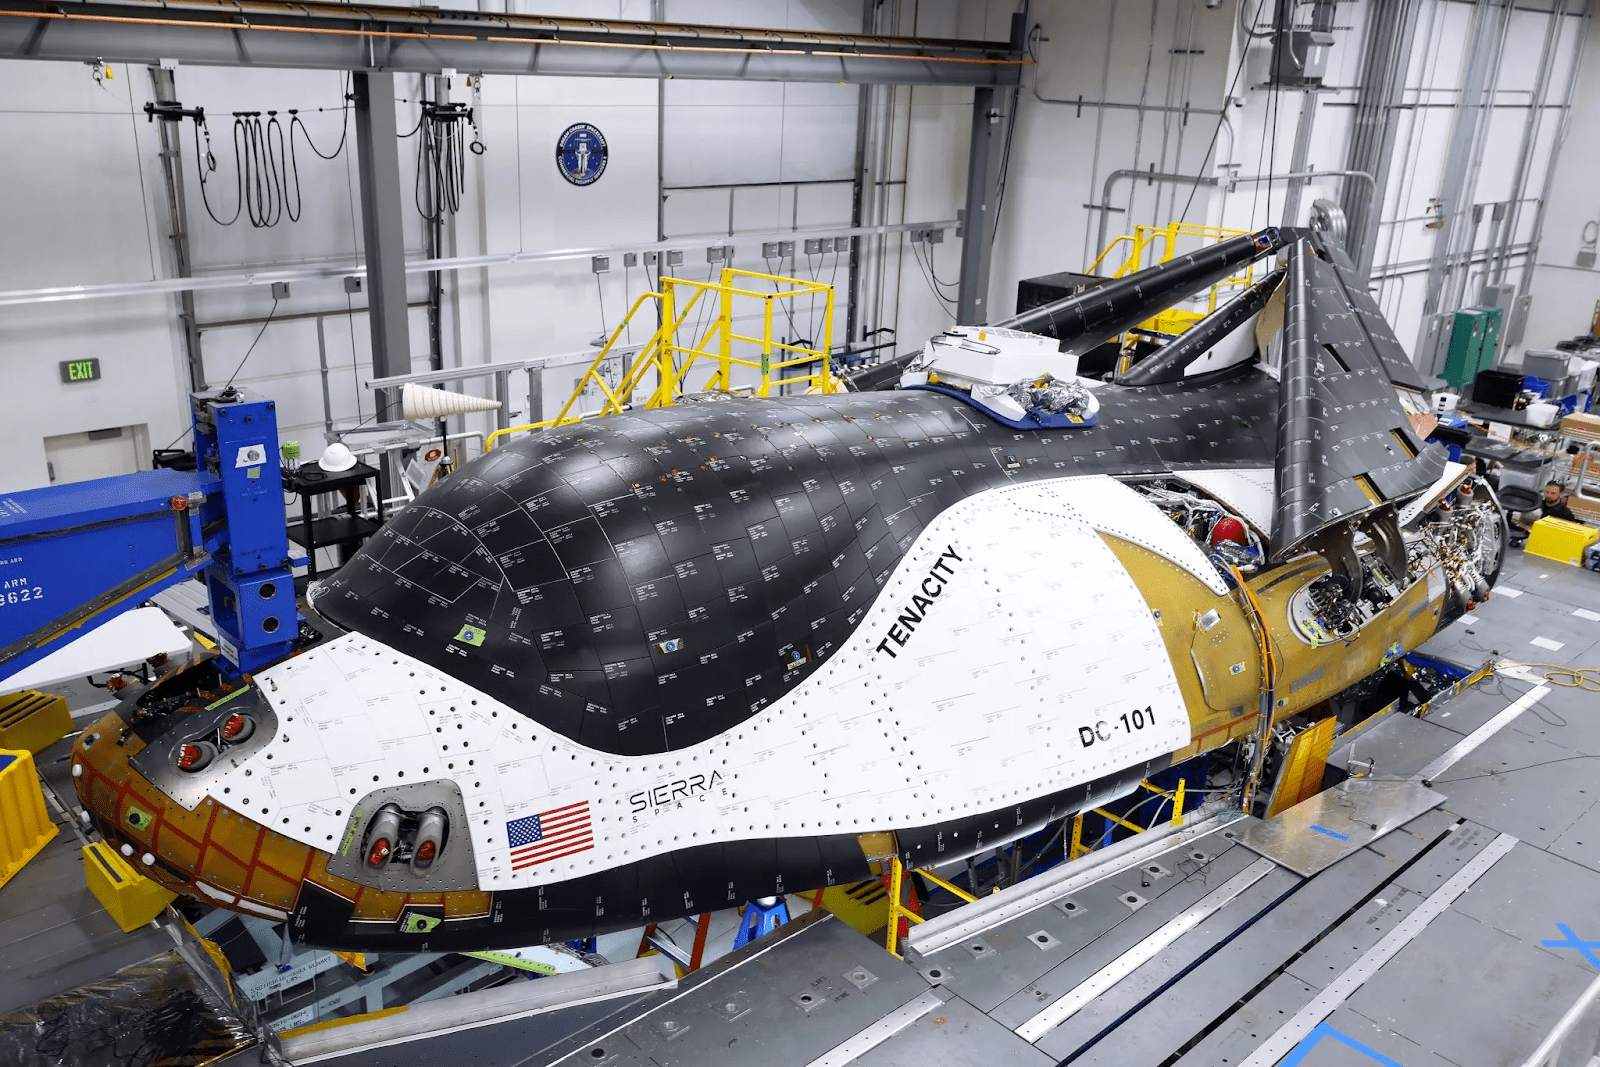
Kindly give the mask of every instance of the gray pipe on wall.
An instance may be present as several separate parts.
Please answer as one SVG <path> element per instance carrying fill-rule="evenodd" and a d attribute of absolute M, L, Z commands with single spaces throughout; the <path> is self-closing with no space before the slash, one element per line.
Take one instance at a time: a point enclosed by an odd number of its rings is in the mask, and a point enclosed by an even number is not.
<path fill-rule="evenodd" d="M 1356 170 L 1329 170 L 1246 176 L 1208 176 L 1173 174 L 1120 168 L 1108 175 L 1103 185 L 1100 203 L 1099 244 L 1101 252 L 1106 248 L 1111 197 L 1114 184 L 1125 179 L 1143 179 L 1150 183 L 1184 184 L 1214 187 L 1222 186 L 1231 192 L 1236 185 L 1294 179 L 1312 179 L 1322 177 L 1339 177 L 1359 179 L 1367 183 L 1370 189 L 1375 189 L 1375 179 L 1369 172 Z"/>

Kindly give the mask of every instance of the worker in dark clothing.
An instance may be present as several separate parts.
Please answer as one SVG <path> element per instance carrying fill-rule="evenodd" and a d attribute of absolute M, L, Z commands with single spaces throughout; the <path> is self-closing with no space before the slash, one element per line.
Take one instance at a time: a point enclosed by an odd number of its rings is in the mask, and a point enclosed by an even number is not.
<path fill-rule="evenodd" d="M 1579 521 L 1569 507 L 1561 483 L 1552 480 L 1544 487 L 1542 499 L 1538 511 L 1523 512 L 1519 515 L 1517 524 L 1525 530 L 1531 529 L 1533 523 L 1541 518 L 1551 517 L 1572 522 Z"/>

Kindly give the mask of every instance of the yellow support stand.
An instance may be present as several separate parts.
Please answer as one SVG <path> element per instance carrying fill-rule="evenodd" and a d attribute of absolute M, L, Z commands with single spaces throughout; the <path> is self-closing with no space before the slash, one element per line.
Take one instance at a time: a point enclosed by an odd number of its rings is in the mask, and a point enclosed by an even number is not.
<path fill-rule="evenodd" d="M 1140 788 L 1167 798 L 1173 802 L 1173 812 L 1170 822 L 1175 827 L 1181 824 L 1186 793 L 1186 780 L 1181 778 L 1173 791 L 1162 790 L 1146 781 L 1140 783 Z M 1082 833 L 1084 812 L 1074 816 L 1067 855 L 1069 861 L 1092 852 L 1094 848 L 1083 844 Z M 1138 835 L 1156 827 L 1155 820 L 1147 826 L 1142 826 L 1103 808 L 1095 808 L 1092 812 Z M 1161 805 L 1157 804 L 1155 810 L 1159 813 Z"/>
<path fill-rule="evenodd" d="M 125 932 L 131 932 L 149 923 L 175 899 L 176 895 L 134 870 L 115 849 L 103 841 L 82 847 L 86 878 L 90 891 Z"/>
<path fill-rule="evenodd" d="M 26 750 L 36 755 L 72 731 L 73 725 L 64 697 L 25 690 L 0 698 L 0 750 Z"/>
<path fill-rule="evenodd" d="M 0 750 L 0 887 L 4 884 L 45 847 L 58 831 L 48 814 L 31 752 L 25 751 Z"/>
<path fill-rule="evenodd" d="M 902 955 L 897 949 L 899 937 L 899 921 L 903 918 L 915 924 L 921 924 L 926 920 L 903 905 L 903 877 L 906 872 L 897 855 L 887 861 L 890 865 L 890 889 L 888 901 L 888 922 L 886 934 L 886 950 L 898 957 Z M 932 873 L 931 869 L 917 869 L 915 873 L 950 892 L 966 903 L 975 902 L 975 897 Z"/>
<path fill-rule="evenodd" d="M 1584 549 L 1600 539 L 1600 531 L 1579 523 L 1545 516 L 1534 523 L 1524 548 L 1525 555 L 1534 555 L 1576 567 L 1582 567 Z"/>
<path fill-rule="evenodd" d="M 888 914 L 887 891 L 880 877 L 848 885 L 828 887 L 822 895 L 820 905 L 864 936 L 869 936 L 886 925 Z"/>

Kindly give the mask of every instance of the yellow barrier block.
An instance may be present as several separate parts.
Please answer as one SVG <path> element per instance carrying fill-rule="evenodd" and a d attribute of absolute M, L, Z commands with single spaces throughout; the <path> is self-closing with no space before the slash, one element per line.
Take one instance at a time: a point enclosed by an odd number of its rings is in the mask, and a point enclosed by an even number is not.
<path fill-rule="evenodd" d="M 86 880 L 90 891 L 125 932 L 131 932 L 149 923 L 175 899 L 176 895 L 134 870 L 114 848 L 103 841 L 83 847 Z"/>
<path fill-rule="evenodd" d="M 58 832 L 47 811 L 31 752 L 0 750 L 0 887 L 4 884 L 34 857 Z"/>
<path fill-rule="evenodd" d="M 1578 523 L 1546 516 L 1534 522 L 1524 549 L 1525 554 L 1535 555 L 1572 566 L 1582 566 L 1584 548 L 1600 539 L 1600 530 Z"/>
<path fill-rule="evenodd" d="M 26 690 L 0 698 L 0 749 L 13 750 L 26 750 L 36 755 L 72 731 L 73 725 L 66 701 L 63 697 Z"/>
<path fill-rule="evenodd" d="M 863 935 L 869 936 L 886 925 L 888 921 L 888 894 L 880 877 L 857 883 L 828 887 L 824 892 L 820 905 Z"/>

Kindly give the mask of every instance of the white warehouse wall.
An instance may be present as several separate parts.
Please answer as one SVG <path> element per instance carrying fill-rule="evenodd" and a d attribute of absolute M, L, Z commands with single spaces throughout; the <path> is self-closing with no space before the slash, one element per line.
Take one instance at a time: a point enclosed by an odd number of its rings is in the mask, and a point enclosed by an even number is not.
<path fill-rule="evenodd" d="M 0 259 L 0 291 L 144 280 L 167 274 L 157 222 L 150 214 L 147 192 L 156 178 L 152 132 L 139 112 L 144 100 L 126 67 L 116 66 L 114 78 L 98 87 L 82 65 L 3 62 L 0 75 L 13 88 L 0 112 L 0 131 L 12 148 L 0 153 L 0 183 L 8 192 L 0 202 L 0 225 L 5 253 Z M 157 296 L 8 307 L 0 334 L 0 371 L 6 378 L 7 413 L 0 423 L 0 445 L 10 461 L 0 467 L 0 492 L 47 484 L 44 437 L 146 423 L 154 446 L 177 433 L 184 408 L 180 349 L 168 300 Z M 100 357 L 103 380 L 66 386 L 60 380 L 58 361 Z"/>
<path fill-rule="evenodd" d="M 706 244 L 732 242 L 738 266 L 840 283 L 832 344 L 845 342 L 844 255 L 765 260 L 750 233 L 848 223 L 858 87 L 490 76 L 475 87 L 456 77 L 451 99 L 474 104 L 486 154 L 469 157 L 462 207 L 445 228 L 445 256 L 681 241 L 684 278 L 707 278 Z M 1034 0 L 1028 10 L 1036 65 L 1025 69 L 988 294 L 992 318 L 1010 313 L 1020 278 L 1085 267 L 1098 253 L 1096 203 L 1107 175 L 1119 169 L 1243 175 L 1288 169 L 1302 93 L 1262 91 L 1270 45 L 1243 37 L 1238 0 Z M 147 71 L 123 67 L 101 88 L 82 64 L 10 63 L 0 68 L 19 89 L 1 114 L 17 150 L 0 161 L 13 195 L 0 207 L 9 249 L 0 290 L 169 277 L 156 131 L 140 110 L 153 95 Z M 156 446 L 182 432 L 187 384 L 173 297 L 148 297 L 10 307 L 0 353 L 20 402 L 0 433 L 12 456 L 3 489 L 45 483 L 43 436 L 144 422 Z M 319 454 L 324 413 L 319 357 L 328 363 L 328 407 L 340 427 L 372 416 L 365 296 L 348 297 L 338 277 L 297 284 L 262 331 L 273 302 L 265 285 L 196 294 L 209 378 L 221 385 L 256 344 L 237 381 L 278 399 L 283 433 Z M 586 351 L 646 284 L 642 269 L 593 276 L 586 259 L 446 273 L 443 330 L 446 367 Z M 1428 200 L 1439 192 L 1453 100 L 1473 6 L 1448 0 L 1422 0 L 1405 102 L 1378 248 L 1378 295 L 1408 348 L 1420 329 L 1424 272 L 1437 232 L 1427 226 Z M 882 153 L 871 159 L 865 221 L 897 223 L 953 219 L 964 201 L 971 90 L 877 87 L 869 98 Z M 323 161 L 298 144 L 303 217 L 267 230 L 213 223 L 200 200 L 191 127 L 184 124 L 183 152 L 194 262 L 199 273 L 354 262 L 361 246 L 353 134 L 338 158 Z M 345 77 L 327 73 L 178 68 L 178 98 L 208 111 L 218 167 L 207 192 L 225 219 L 234 203 L 231 111 L 295 108 L 324 152 L 339 143 Z M 902 237 L 866 242 L 863 323 L 892 329 L 903 352 L 952 323 L 960 241 L 951 233 L 920 263 Z M 1588 315 L 1592 277 L 1568 269 L 1583 222 L 1600 214 L 1582 195 L 1594 137 L 1569 136 L 1547 231 L 1556 234 L 1543 261 L 1528 342 L 1577 332 Z M 1283 221 L 1284 186 L 1200 189 L 1122 181 L 1114 190 L 1108 236 L 1176 218 L 1246 229 Z M 1545 21 L 1541 12 L 1515 12 L 1476 203 L 1511 196 L 1512 162 Z M 1319 93 L 1308 163 L 1320 172 L 1343 167 L 1366 9 L 1359 1 L 1340 4 L 1326 92 Z M 863 13 L 857 0 L 660 0 L 666 19 L 858 31 Z M 932 0 L 885 4 L 886 30 L 932 36 L 1006 38 L 1015 1 Z M 590 188 L 572 188 L 555 173 L 552 148 L 558 132 L 577 120 L 599 125 L 612 147 L 606 176 Z M 410 202 L 417 137 L 400 144 L 407 254 L 423 253 L 424 226 Z M 553 416 L 582 368 L 545 371 L 543 412 L 513 396 L 514 419 Z M 66 388 L 57 381 L 57 360 L 100 355 L 107 381 Z M 396 120 L 405 131 L 417 123 L 420 77 L 397 77 Z M 1561 100 L 1576 50 L 1578 19 L 1566 20 L 1551 96 Z M 518 10 L 595 14 L 594 2 L 513 0 Z M 1557 138 L 1555 121 L 1543 123 L 1533 146 L 1534 187 Z M 1164 112 L 1076 107 L 1076 97 L 1192 109 Z M 411 311 L 413 367 L 425 367 L 426 315 Z M 1342 178 L 1307 182 L 1301 216 L 1318 196 L 1337 197 Z M 649 18 L 651 0 L 622 0 L 602 13 Z M 809 310 L 778 335 L 818 335 L 820 317 Z M 425 299 L 425 276 L 410 275 L 410 300 Z M 1532 211 L 1521 216 L 1516 241 L 1532 237 Z M 1579 101 L 1596 99 L 1592 67 Z M 1213 114 L 1233 92 L 1224 123 Z"/>
<path fill-rule="evenodd" d="M 1600 128 L 1600 61 L 1600 23 L 1591 23 L 1572 113 L 1565 129 L 1558 166 L 1552 176 L 1550 202 L 1544 222 L 1532 285 L 1533 298 L 1525 338 L 1525 349 L 1546 349 L 1563 340 L 1588 332 L 1600 295 L 1600 268 L 1578 266 L 1578 252 L 1600 247 L 1600 190 L 1596 189 L 1595 175 L 1600 172 L 1600 139 L 1594 135 Z"/>
<path fill-rule="evenodd" d="M 994 318 L 1012 310 L 1019 279 L 1055 271 L 1086 269 L 1099 253 L 1099 212 L 1084 206 L 1100 202 L 1107 175 L 1126 168 L 1205 176 L 1279 174 L 1290 171 L 1304 91 L 1266 89 L 1272 42 L 1244 37 L 1240 20 L 1270 23 L 1271 0 L 1226 0 L 1214 10 L 1199 0 L 1037 0 L 1028 8 L 1036 66 L 1025 71 L 989 295 Z M 1431 199 L 1439 196 L 1474 6 L 1454 0 L 1421 0 L 1374 262 L 1375 291 L 1404 346 L 1413 350 L 1421 329 L 1427 265 L 1439 231 L 1428 226 Z M 1189 186 L 1125 180 L 1114 186 L 1108 238 L 1178 219 L 1236 229 L 1304 223 L 1315 198 L 1341 199 L 1345 178 L 1330 176 L 1302 182 L 1299 215 L 1285 219 L 1287 182 L 1199 188 L 1192 200 Z M 1467 196 L 1478 205 L 1510 200 L 1527 107 L 1549 17 L 1542 11 L 1518 9 L 1511 14 L 1484 159 Z M 1344 169 L 1360 67 L 1367 3 L 1339 3 L 1324 89 L 1317 93 L 1306 165 L 1321 172 Z M 1562 18 L 1548 100 L 1564 100 L 1578 51 L 1580 18 Z M 1546 109 L 1530 145 L 1528 197 L 1537 197 L 1557 136 L 1556 110 Z M 1524 203 L 1512 241 L 1522 248 L 1533 238 L 1535 211 Z M 1140 104 L 1210 110 L 1208 114 L 1136 111 Z M 1527 258 L 1513 256 L 1505 280 L 1519 283 Z M 1128 245 L 1107 256 L 1102 273 L 1121 265 Z M 1079 97 L 1122 105 L 1114 110 L 1076 105 Z M 1467 284 L 1471 304 L 1483 280 L 1480 266 Z M 1535 297 L 1535 314 L 1564 297 Z M 1489 239 L 1487 220 L 1477 236 L 1480 253 Z M 1223 121 L 1213 113 L 1230 97 Z M 1594 87 L 1578 97 L 1593 100 Z"/>

